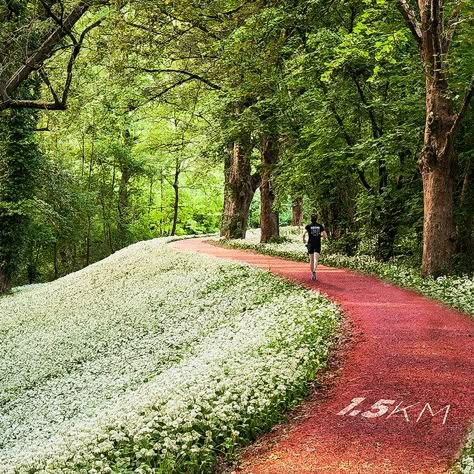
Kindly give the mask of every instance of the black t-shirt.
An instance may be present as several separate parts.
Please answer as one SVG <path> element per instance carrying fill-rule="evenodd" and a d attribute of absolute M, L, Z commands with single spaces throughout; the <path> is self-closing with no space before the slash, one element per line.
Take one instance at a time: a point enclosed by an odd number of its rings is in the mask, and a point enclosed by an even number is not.
<path fill-rule="evenodd" d="M 308 244 L 311 246 L 320 246 L 321 244 L 321 235 L 324 230 L 324 226 L 318 223 L 310 224 L 305 227 L 305 228 L 308 234 Z"/>

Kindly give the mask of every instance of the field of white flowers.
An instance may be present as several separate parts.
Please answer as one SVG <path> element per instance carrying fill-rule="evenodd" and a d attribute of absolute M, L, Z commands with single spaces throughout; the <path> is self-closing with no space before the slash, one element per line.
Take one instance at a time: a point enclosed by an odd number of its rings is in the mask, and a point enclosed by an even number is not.
<path fill-rule="evenodd" d="M 401 286 L 415 290 L 427 296 L 441 301 L 474 316 L 474 277 L 469 275 L 463 276 L 453 276 L 423 279 L 415 269 L 401 265 L 396 262 L 382 263 L 369 256 L 361 255 L 349 257 L 344 255 L 327 253 L 324 240 L 322 244 L 321 263 L 330 266 L 344 267 L 374 275 Z M 259 244 L 260 234 L 258 229 L 252 229 L 247 234 L 247 239 L 222 242 L 227 247 L 253 250 L 267 255 L 278 256 L 304 262 L 309 261 L 302 242 L 303 229 L 295 227 L 282 228 L 283 241 L 279 243 Z M 474 428 L 458 466 L 462 474 L 474 474 Z"/>
<path fill-rule="evenodd" d="M 19 288 L 0 300 L 0 473 L 5 473 L 199 473 L 210 471 L 218 455 L 232 456 L 237 446 L 248 442 L 280 418 L 282 413 L 303 395 L 307 383 L 324 364 L 339 321 L 337 308 L 312 292 L 296 287 L 260 270 L 208 257 L 177 252 L 161 239 L 133 245 L 94 265 L 49 284 Z"/>

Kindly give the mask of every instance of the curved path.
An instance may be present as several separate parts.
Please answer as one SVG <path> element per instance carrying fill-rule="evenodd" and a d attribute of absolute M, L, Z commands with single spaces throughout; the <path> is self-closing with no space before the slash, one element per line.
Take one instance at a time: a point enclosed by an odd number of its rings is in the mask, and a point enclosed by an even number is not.
<path fill-rule="evenodd" d="M 297 422 L 281 426 L 246 452 L 239 473 L 257 474 L 350 473 L 387 473 L 429 474 L 446 472 L 457 458 L 474 417 L 474 321 L 467 316 L 412 292 L 398 288 L 371 277 L 344 270 L 319 266 L 318 281 L 314 283 L 309 280 L 308 265 L 249 252 L 220 248 L 200 240 L 185 240 L 172 244 L 178 249 L 246 262 L 321 291 L 339 304 L 352 323 L 357 335 L 334 382 L 324 397 L 315 395 Z"/>

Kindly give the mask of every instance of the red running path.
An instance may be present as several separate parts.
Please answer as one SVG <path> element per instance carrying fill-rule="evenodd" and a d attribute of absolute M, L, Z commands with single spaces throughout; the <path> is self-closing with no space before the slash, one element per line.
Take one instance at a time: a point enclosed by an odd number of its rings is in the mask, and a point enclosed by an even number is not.
<path fill-rule="evenodd" d="M 333 384 L 322 397 L 314 394 L 299 421 L 282 426 L 245 452 L 239 473 L 252 474 L 326 473 L 429 474 L 447 472 L 459 455 L 474 417 L 474 320 L 465 315 L 410 291 L 398 288 L 374 278 L 345 270 L 319 266 L 317 282 L 311 282 L 307 264 L 248 252 L 217 247 L 202 240 L 182 240 L 173 244 L 176 248 L 249 263 L 320 291 L 339 304 L 344 313 L 352 322 L 356 335 Z M 340 414 L 356 397 L 359 404 L 345 414 Z M 370 408 L 378 402 L 380 408 Z"/>

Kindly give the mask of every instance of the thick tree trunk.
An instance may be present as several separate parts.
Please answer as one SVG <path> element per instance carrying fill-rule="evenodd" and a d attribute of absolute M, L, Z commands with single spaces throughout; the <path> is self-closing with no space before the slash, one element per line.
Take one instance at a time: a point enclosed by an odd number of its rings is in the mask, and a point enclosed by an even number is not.
<path fill-rule="evenodd" d="M 446 272 L 451 268 L 455 247 L 453 204 L 453 186 L 456 155 L 453 143 L 454 135 L 463 120 L 474 93 L 474 75 L 472 78 L 458 113 L 454 113 L 452 96 L 448 88 L 448 65 L 446 61 L 457 25 L 461 23 L 461 2 L 457 2 L 451 13 L 450 18 L 445 21 L 444 1 L 440 0 L 417 0 L 421 22 L 407 0 L 397 0 L 397 5 L 419 47 L 425 71 L 426 83 L 426 117 L 424 145 L 419 162 L 422 175 L 424 192 L 424 225 L 422 275 L 438 275 Z"/>
<path fill-rule="evenodd" d="M 279 218 L 278 214 L 274 209 L 275 196 L 272 184 L 272 174 L 274 165 L 278 162 L 278 136 L 274 135 L 264 136 L 262 145 L 261 160 L 261 184 L 260 188 L 261 204 L 260 219 L 261 237 L 260 242 L 265 243 L 270 241 L 274 238 L 279 236 Z"/>
<path fill-rule="evenodd" d="M 252 149 L 250 142 L 250 137 L 247 135 L 234 142 L 231 149 L 226 157 L 225 166 L 225 175 L 224 204 L 221 225 L 221 237 L 229 239 L 245 238 L 250 207 L 255 192 L 259 184 L 259 177 L 251 174 L 250 156 Z"/>
<path fill-rule="evenodd" d="M 455 248 L 455 236 L 453 192 L 454 174 L 456 155 L 451 134 L 451 130 L 455 120 L 452 102 L 447 93 L 447 85 L 443 78 L 433 79 L 427 75 L 426 84 L 426 119 L 424 139 L 424 146 L 420 154 L 419 163 L 422 176 L 424 197 L 424 221 L 423 242 L 422 275 L 426 276 L 430 275 L 437 276 L 451 271 Z"/>
<path fill-rule="evenodd" d="M 4 271 L 0 270 L 0 295 L 7 293 L 11 288 L 11 280 L 9 276 Z"/>
<path fill-rule="evenodd" d="M 453 210 L 453 175 L 452 170 L 446 168 L 452 167 L 452 163 L 447 162 L 439 165 L 427 171 L 423 171 L 422 175 L 424 192 L 424 220 L 423 243 L 422 276 L 430 275 L 437 276 L 449 272 L 452 267 L 452 261 L 455 249 L 455 234 Z"/>
<path fill-rule="evenodd" d="M 292 203 L 292 218 L 291 225 L 294 226 L 301 226 L 303 223 L 303 200 L 301 197 L 297 197 Z"/>

